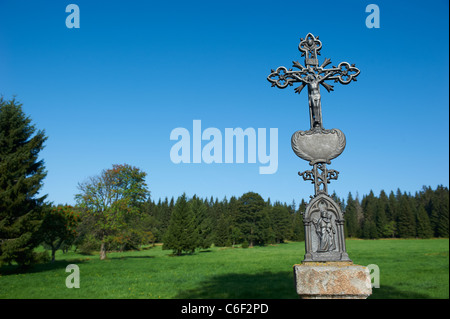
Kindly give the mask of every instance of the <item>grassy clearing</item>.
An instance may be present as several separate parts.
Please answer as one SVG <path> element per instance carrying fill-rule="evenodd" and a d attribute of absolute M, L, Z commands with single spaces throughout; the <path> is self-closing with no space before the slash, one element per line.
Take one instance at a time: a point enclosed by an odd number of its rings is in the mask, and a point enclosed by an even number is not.
<path fill-rule="evenodd" d="M 176 257 L 170 256 L 171 251 L 163 251 L 160 246 L 133 252 L 109 253 L 106 261 L 100 261 L 97 256 L 85 256 L 71 252 L 64 254 L 58 251 L 56 263 L 37 265 L 23 274 L 13 267 L 0 267 L 0 298 L 144 298 L 148 299 L 193 298 L 281 298 L 286 299 L 297 298 L 293 282 L 292 266 L 303 259 L 304 251 L 304 243 L 287 243 L 280 245 L 245 249 L 239 248 L 213 248 L 190 255 Z M 380 267 L 380 289 L 374 289 L 372 298 L 449 298 L 449 239 L 432 239 L 430 240 L 347 240 L 347 249 L 355 264 L 365 265 L 376 264 Z M 80 269 L 80 289 L 68 289 L 65 285 L 66 278 L 69 274 L 64 271 L 68 264 L 77 264 Z"/>

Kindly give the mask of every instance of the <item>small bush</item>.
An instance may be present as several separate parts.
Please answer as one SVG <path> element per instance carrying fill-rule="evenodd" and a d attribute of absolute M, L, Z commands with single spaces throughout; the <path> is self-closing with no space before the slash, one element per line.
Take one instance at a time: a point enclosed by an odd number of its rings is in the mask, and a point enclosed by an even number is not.
<path fill-rule="evenodd" d="M 84 237 L 85 238 L 81 241 L 82 242 L 77 244 L 77 248 L 76 249 L 78 253 L 85 255 L 92 255 L 94 251 L 98 251 L 100 250 L 101 242 L 97 239 L 92 236 L 93 235 L 88 235 Z"/>
<path fill-rule="evenodd" d="M 51 258 L 47 250 L 42 252 L 33 252 L 33 263 L 39 264 L 40 263 L 47 263 L 51 261 Z"/>

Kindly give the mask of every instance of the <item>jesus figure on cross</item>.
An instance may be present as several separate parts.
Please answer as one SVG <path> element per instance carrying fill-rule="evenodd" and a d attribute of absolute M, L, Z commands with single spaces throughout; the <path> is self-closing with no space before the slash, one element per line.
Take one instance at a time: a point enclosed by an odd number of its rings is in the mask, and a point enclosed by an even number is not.
<path fill-rule="evenodd" d="M 298 94 L 303 88 L 306 84 L 308 87 L 308 95 L 310 115 L 311 131 L 315 128 L 319 128 L 323 129 L 321 106 L 321 97 L 319 85 L 327 78 L 311 71 L 307 76 L 303 77 L 296 75 L 293 76 L 303 83 L 301 86 L 295 89 Z"/>

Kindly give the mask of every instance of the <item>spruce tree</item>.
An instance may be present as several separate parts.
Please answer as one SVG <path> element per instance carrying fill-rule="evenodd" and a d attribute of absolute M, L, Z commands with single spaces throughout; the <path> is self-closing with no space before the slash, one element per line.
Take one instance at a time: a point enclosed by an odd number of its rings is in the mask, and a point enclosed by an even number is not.
<path fill-rule="evenodd" d="M 212 235 L 213 237 L 212 229 L 213 231 L 212 217 L 208 214 L 208 210 L 204 202 L 194 195 L 193 199 L 189 202 L 195 219 L 195 225 L 196 231 L 198 235 L 197 237 L 198 241 L 196 246 L 203 249 L 208 249 L 211 245 L 213 240 Z"/>
<path fill-rule="evenodd" d="M 293 233 L 291 240 L 298 241 L 304 241 L 305 239 L 304 227 L 303 220 L 303 213 L 305 212 L 307 204 L 305 200 L 303 199 L 302 199 L 300 204 L 298 210 L 294 212 L 291 216 L 292 224 L 292 235 Z"/>
<path fill-rule="evenodd" d="M 357 213 L 356 202 L 353 198 L 350 192 L 349 193 L 347 199 L 347 204 L 345 210 L 345 220 L 346 228 L 345 226 L 346 237 L 354 238 L 358 236 L 360 232 L 359 229 L 359 225 L 357 217 Z"/>
<path fill-rule="evenodd" d="M 362 228 L 362 237 L 368 239 L 373 239 L 378 238 L 378 233 L 376 225 L 377 205 L 377 201 L 372 190 L 371 189 L 369 195 L 364 197 L 361 204 L 363 209 L 364 218 Z"/>
<path fill-rule="evenodd" d="M 375 218 L 376 228 L 377 226 L 378 237 L 381 238 L 391 237 L 392 233 L 390 229 L 389 230 L 387 214 L 389 205 L 389 200 L 384 190 L 381 190 L 380 193 L 379 197 L 377 200 L 377 206 Z"/>
<path fill-rule="evenodd" d="M 370 219 L 374 222 L 375 218 L 377 201 L 372 190 L 370 190 L 369 195 L 364 196 L 361 203 L 362 209 L 363 209 L 364 219 Z"/>
<path fill-rule="evenodd" d="M 184 252 L 193 253 L 197 247 L 199 241 L 197 230 L 195 226 L 195 217 L 191 207 L 186 199 L 186 195 L 184 194 L 179 197 L 175 205 L 172 213 L 167 231 L 164 237 L 163 249 L 171 249 L 174 255 L 180 255 Z"/>
<path fill-rule="evenodd" d="M 430 223 L 428 215 L 425 209 L 421 204 L 417 209 L 416 214 L 416 218 L 417 236 L 420 238 L 430 238 L 433 236 L 433 232 Z"/>
<path fill-rule="evenodd" d="M 256 238 L 255 243 L 259 245 L 271 244 L 275 243 L 276 239 L 275 233 L 271 222 L 270 215 L 272 208 L 271 206 L 265 206 L 259 213 L 256 222 Z"/>
<path fill-rule="evenodd" d="M 415 213 L 411 204 L 410 200 L 408 199 L 408 195 L 405 194 L 401 196 L 399 204 L 397 220 L 398 236 L 401 238 L 410 238 L 416 236 Z"/>
<path fill-rule="evenodd" d="M 264 235 L 262 227 L 266 224 L 266 219 L 268 219 L 268 214 L 266 210 L 263 210 L 265 206 L 265 203 L 263 199 L 259 194 L 253 192 L 249 192 L 242 195 L 239 199 L 239 215 L 237 221 L 239 228 L 243 235 L 244 240 L 248 242 L 250 247 L 253 247 L 254 244 L 264 244 L 263 241 Z"/>
<path fill-rule="evenodd" d="M 43 218 L 42 210 L 46 195 L 38 195 L 46 174 L 43 160 L 38 159 L 39 152 L 44 148 L 44 143 L 47 138 L 42 130 L 37 131 L 30 118 L 24 114 L 21 104 L 14 99 L 7 101 L 0 97 L 0 263 L 16 261 L 21 266 L 30 264 L 33 260 L 33 250 L 39 243 L 39 229 Z"/>
<path fill-rule="evenodd" d="M 383 203 L 379 201 L 377 204 L 375 214 L 375 222 L 377 233 L 377 238 L 380 238 L 389 237 L 389 233 L 386 230 L 386 225 L 388 224 L 386 214 L 386 207 Z"/>
<path fill-rule="evenodd" d="M 229 245 L 231 246 L 231 240 L 230 235 L 231 229 L 230 224 L 228 219 L 225 215 L 225 213 L 223 213 L 219 218 L 215 226 L 214 237 L 213 236 L 214 245 L 218 247 L 223 247 Z"/>
<path fill-rule="evenodd" d="M 449 238 L 449 192 L 448 188 L 440 185 L 436 188 L 435 195 L 433 198 L 433 206 L 436 211 L 437 218 L 435 232 L 436 237 L 442 237 Z"/>
<path fill-rule="evenodd" d="M 387 217 L 389 221 L 387 228 L 387 230 L 391 232 L 392 238 L 393 238 L 397 236 L 398 238 L 397 219 L 398 221 L 398 204 L 399 204 L 395 195 L 393 191 L 391 191 L 389 195 L 388 202 L 388 210 Z"/>
<path fill-rule="evenodd" d="M 364 221 L 363 225 L 362 234 L 362 238 L 367 239 L 376 239 L 378 235 L 376 225 L 372 218 L 366 218 Z"/>
<path fill-rule="evenodd" d="M 280 203 L 276 202 L 274 206 L 269 210 L 269 214 L 271 226 L 273 233 L 275 242 L 280 243 L 287 239 L 287 236 L 290 231 L 290 216 L 288 208 L 284 206 Z"/>

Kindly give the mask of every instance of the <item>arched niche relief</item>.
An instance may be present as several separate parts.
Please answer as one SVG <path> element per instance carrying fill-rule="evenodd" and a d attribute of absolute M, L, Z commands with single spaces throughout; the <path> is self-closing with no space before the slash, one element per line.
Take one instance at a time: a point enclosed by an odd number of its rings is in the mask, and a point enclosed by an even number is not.
<path fill-rule="evenodd" d="M 305 228 L 305 244 L 306 252 L 304 261 L 351 261 L 348 256 L 345 246 L 344 229 L 344 221 L 343 214 L 338 204 L 327 195 L 321 194 L 312 198 L 303 215 L 303 220 Z"/>

